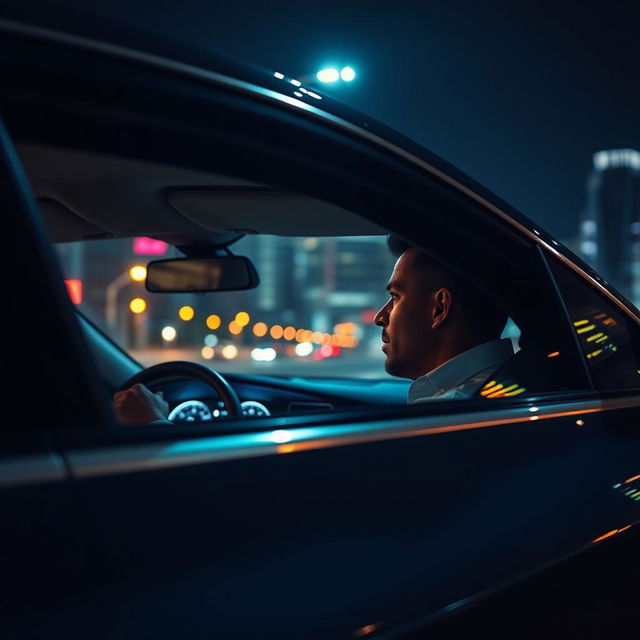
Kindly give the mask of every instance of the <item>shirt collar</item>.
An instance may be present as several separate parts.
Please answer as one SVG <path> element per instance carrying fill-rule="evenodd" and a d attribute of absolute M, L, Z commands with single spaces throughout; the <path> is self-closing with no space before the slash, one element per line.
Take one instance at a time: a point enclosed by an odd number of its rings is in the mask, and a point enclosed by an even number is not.
<path fill-rule="evenodd" d="M 462 384 L 467 380 L 485 369 L 496 368 L 513 354 L 512 342 L 508 337 L 480 344 L 456 356 L 424 375 L 414 380 L 409 389 L 408 403 L 414 403 L 417 399 L 439 395 Z"/>

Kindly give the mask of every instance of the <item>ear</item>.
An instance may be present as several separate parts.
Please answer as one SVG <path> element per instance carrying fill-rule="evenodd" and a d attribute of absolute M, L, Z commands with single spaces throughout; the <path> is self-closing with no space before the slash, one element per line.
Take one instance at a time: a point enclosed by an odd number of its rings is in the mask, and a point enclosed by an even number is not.
<path fill-rule="evenodd" d="M 442 325 L 450 315 L 452 300 L 451 292 L 445 288 L 439 288 L 433 295 L 433 301 L 434 303 L 432 313 L 432 330 Z"/>

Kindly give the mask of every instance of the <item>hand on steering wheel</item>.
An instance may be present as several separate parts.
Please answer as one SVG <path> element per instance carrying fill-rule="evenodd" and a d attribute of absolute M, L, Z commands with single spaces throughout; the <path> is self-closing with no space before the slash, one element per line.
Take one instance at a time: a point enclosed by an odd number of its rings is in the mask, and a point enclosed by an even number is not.
<path fill-rule="evenodd" d="M 144 385 L 152 387 L 163 381 L 188 378 L 194 378 L 206 383 L 215 390 L 231 416 L 243 416 L 239 398 L 233 389 L 222 375 L 202 365 L 186 361 L 174 361 L 158 364 L 150 367 L 131 377 L 114 395 L 114 408 L 120 420 L 127 424 L 139 424 L 165 418 L 168 412 L 168 406 L 161 395 L 152 393 L 143 387 L 138 387 L 124 397 L 121 392 L 135 385 Z M 127 414 L 121 416 L 121 411 L 125 398 L 127 406 L 122 412 Z"/>

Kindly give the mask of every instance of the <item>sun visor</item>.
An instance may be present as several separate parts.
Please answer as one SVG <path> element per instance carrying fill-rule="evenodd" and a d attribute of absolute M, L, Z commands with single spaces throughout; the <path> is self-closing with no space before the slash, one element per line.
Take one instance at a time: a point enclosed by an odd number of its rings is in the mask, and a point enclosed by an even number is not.
<path fill-rule="evenodd" d="M 168 202 L 181 214 L 203 228 L 213 231 L 237 231 L 243 233 L 275 234 L 288 236 L 381 235 L 388 233 L 385 229 L 340 207 L 297 194 L 269 191 L 215 190 L 178 190 L 167 193 Z"/>

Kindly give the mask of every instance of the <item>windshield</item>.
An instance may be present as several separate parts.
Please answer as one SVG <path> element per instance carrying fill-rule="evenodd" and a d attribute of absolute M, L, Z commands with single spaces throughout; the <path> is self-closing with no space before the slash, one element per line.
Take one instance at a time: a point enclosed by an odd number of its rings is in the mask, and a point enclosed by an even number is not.
<path fill-rule="evenodd" d="M 70 297 L 79 310 L 141 364 L 146 367 L 160 362 L 180 360 L 196 361 L 223 372 L 251 372 L 269 375 L 365 378 L 389 378 L 384 369 L 384 355 L 381 349 L 381 330 L 373 323 L 375 312 L 386 302 L 385 286 L 395 261 L 387 249 L 384 236 L 312 237 L 246 236 L 232 246 L 233 253 L 250 257 L 258 272 L 261 281 L 257 288 L 238 292 L 161 294 L 147 292 L 144 285 L 145 265 L 152 260 L 182 255 L 171 246 L 150 238 L 94 240 L 57 245 Z"/>

